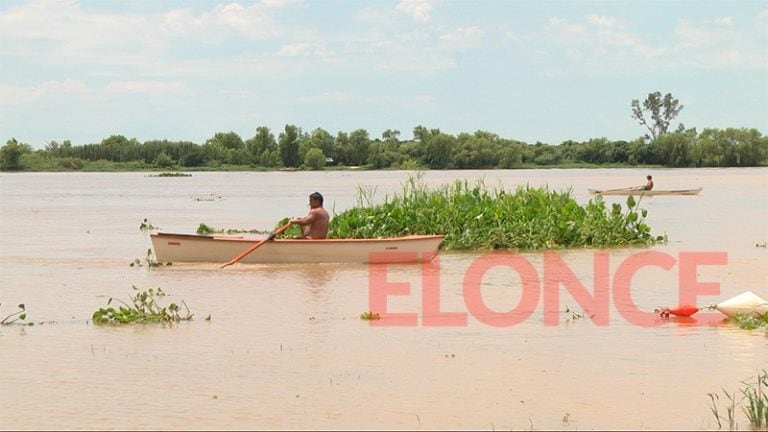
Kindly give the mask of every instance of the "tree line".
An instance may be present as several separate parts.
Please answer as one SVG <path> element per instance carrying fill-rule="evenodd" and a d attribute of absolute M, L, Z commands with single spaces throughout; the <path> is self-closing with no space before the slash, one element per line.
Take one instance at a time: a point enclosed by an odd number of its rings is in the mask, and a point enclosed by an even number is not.
<path fill-rule="evenodd" d="M 370 169 L 495 169 L 579 165 L 657 165 L 669 167 L 736 167 L 768 165 L 768 138 L 753 128 L 704 129 L 701 133 L 691 129 L 662 134 L 655 139 L 639 138 L 632 141 L 612 141 L 605 138 L 596 138 L 583 142 L 569 140 L 557 145 L 538 143 L 532 144 L 503 138 L 494 133 L 483 131 L 453 135 L 421 126 L 414 128 L 412 140 L 399 140 L 400 131 L 386 130 L 381 138 L 371 139 L 367 131 L 363 129 L 332 135 L 321 128 L 306 133 L 294 125 L 287 125 L 277 137 L 266 127 L 259 127 L 253 137 L 244 140 L 235 132 L 219 132 L 202 144 L 185 141 L 153 140 L 142 142 L 119 135 L 110 136 L 99 143 L 74 146 L 68 141 L 61 142 L 51 141 L 40 151 L 10 138 L 0 150 L 0 170 L 17 170 L 48 171 L 94 169 L 101 165 L 117 164 L 127 169 L 223 169 L 227 167 L 274 169 L 284 168 L 322 169 L 328 166 L 363 166 Z"/>
<path fill-rule="evenodd" d="M 373 140 L 365 129 L 332 134 L 321 128 L 306 132 L 296 125 L 287 124 L 277 136 L 266 126 L 257 127 L 254 136 L 244 140 L 234 132 L 219 132 L 202 144 L 185 141 L 151 140 L 142 142 L 119 135 L 113 135 L 96 144 L 73 146 L 70 141 L 48 143 L 42 151 L 11 138 L 0 150 L 0 169 L 48 171 L 64 170 L 133 169 L 216 169 L 239 168 L 268 169 L 292 168 L 301 169 L 324 169 L 327 165 L 344 166 L 362 166 L 371 169 L 502 169 L 551 166 L 656 165 L 671 167 L 739 167 L 768 165 L 768 139 L 755 128 L 706 128 L 699 132 L 694 128 L 687 129 L 680 123 L 674 132 L 669 131 L 672 122 L 685 107 L 669 93 L 663 95 L 658 91 L 650 93 L 641 103 L 638 99 L 631 100 L 632 118 L 648 131 L 646 135 L 631 141 L 611 141 L 605 138 L 596 138 L 583 142 L 569 140 L 555 146 L 538 142 L 534 144 L 503 138 L 492 132 L 484 131 L 454 135 L 442 132 L 438 129 L 415 126 L 412 140 L 400 140 L 400 131 L 389 129 Z"/>

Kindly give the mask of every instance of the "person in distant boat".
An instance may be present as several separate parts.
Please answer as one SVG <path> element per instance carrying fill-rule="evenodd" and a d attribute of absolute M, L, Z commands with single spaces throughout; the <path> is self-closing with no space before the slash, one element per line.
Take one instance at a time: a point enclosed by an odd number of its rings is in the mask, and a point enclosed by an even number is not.
<path fill-rule="evenodd" d="M 647 182 L 646 185 L 641 188 L 644 190 L 645 190 L 649 191 L 653 189 L 654 185 L 654 183 L 651 175 L 647 175 L 646 180 L 647 178 Z"/>
<path fill-rule="evenodd" d="M 327 212 L 323 207 L 323 196 L 318 192 L 313 192 L 309 197 L 309 202 L 310 210 L 307 216 L 294 218 L 289 221 L 292 225 L 299 225 L 302 232 L 302 238 L 311 239 L 324 239 L 327 237 L 329 225 L 329 216 Z"/>

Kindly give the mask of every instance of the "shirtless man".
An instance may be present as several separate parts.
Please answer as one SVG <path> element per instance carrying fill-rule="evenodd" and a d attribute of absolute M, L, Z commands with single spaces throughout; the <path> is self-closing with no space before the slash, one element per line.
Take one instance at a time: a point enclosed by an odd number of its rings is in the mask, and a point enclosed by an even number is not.
<path fill-rule="evenodd" d="M 646 184 L 642 189 L 649 191 L 653 189 L 654 183 L 651 175 L 646 176 L 647 182 Z"/>
<path fill-rule="evenodd" d="M 323 207 L 323 196 L 317 192 L 313 192 L 309 197 L 310 210 L 307 216 L 296 218 L 290 220 L 290 224 L 300 225 L 302 228 L 303 238 L 310 239 L 324 239 L 327 237 L 329 224 L 329 216 L 327 212 Z"/>

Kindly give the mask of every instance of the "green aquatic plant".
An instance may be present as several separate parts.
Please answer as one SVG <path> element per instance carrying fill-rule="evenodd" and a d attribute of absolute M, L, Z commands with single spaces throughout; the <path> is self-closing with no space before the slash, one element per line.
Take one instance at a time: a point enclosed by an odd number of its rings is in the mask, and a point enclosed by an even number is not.
<path fill-rule="evenodd" d="M 358 189 L 358 205 L 337 215 L 331 220 L 329 238 L 369 238 L 398 236 L 412 234 L 445 234 L 443 248 L 447 250 L 540 249 L 579 247 L 644 246 L 667 240 L 663 236 L 654 237 L 646 222 L 647 210 L 638 208 L 640 203 L 631 196 L 626 200 L 626 209 L 617 203 L 608 208 L 600 195 L 582 206 L 573 199 L 570 191 L 561 192 L 542 187 L 521 186 L 514 191 L 488 188 L 481 179 L 472 185 L 465 179 L 431 190 L 427 188 L 420 175 L 412 176 L 404 183 L 402 192 L 386 198 L 383 203 L 374 205 L 371 190 Z"/>
<path fill-rule="evenodd" d="M 726 415 L 724 416 L 720 414 L 718 405 L 719 401 L 719 396 L 715 393 L 708 393 L 711 405 L 710 409 L 716 420 L 718 425 L 718 429 L 722 429 L 723 421 L 727 421 L 728 429 L 732 431 L 738 429 L 738 425 L 735 418 L 736 408 L 740 403 L 741 401 L 737 401 L 735 393 L 728 393 L 725 389 L 721 389 L 730 403 L 726 408 Z"/>
<path fill-rule="evenodd" d="M 164 266 L 171 266 L 173 262 L 162 262 L 155 260 L 153 253 L 151 248 L 148 248 L 144 261 L 149 268 Z M 141 259 L 135 258 L 129 265 L 132 267 L 139 267 L 143 266 Z"/>
<path fill-rule="evenodd" d="M 148 177 L 188 177 L 192 176 L 192 174 L 181 172 L 160 172 L 162 173 L 148 175 L 150 176 Z"/>
<path fill-rule="evenodd" d="M 730 393 L 724 389 L 721 389 L 729 402 L 726 408 L 726 416 L 720 414 L 718 406 L 719 396 L 715 393 L 707 393 L 711 401 L 711 405 L 710 410 L 713 414 L 718 424 L 718 430 L 723 427 L 722 421 L 726 419 L 729 430 L 738 430 L 738 425 L 735 418 L 736 409 L 740 408 L 749 421 L 752 428 L 758 430 L 765 430 L 768 426 L 768 370 L 762 369 L 757 375 L 756 382 L 744 380 L 740 382 L 744 385 L 739 391 L 739 395 L 735 392 Z"/>
<path fill-rule="evenodd" d="M 219 201 L 223 200 L 223 196 L 212 193 L 210 193 L 210 194 L 202 196 L 192 196 L 192 200 L 200 202 L 205 201 Z"/>
<path fill-rule="evenodd" d="M 180 321 L 191 320 L 193 317 L 183 299 L 180 306 L 174 303 L 162 308 L 158 302 L 159 298 L 165 297 L 164 291 L 160 288 L 141 291 L 134 285 L 133 290 L 137 292 L 130 297 L 130 303 L 118 299 L 110 298 L 107 303 L 108 307 L 115 299 L 123 306 L 100 308 L 92 314 L 92 319 L 95 324 L 124 324 L 147 323 L 175 323 Z M 181 306 L 187 311 L 182 315 Z"/>
<path fill-rule="evenodd" d="M 292 225 L 276 237 L 283 238 L 296 238 L 303 237 L 302 227 L 298 225 Z M 285 217 L 278 222 L 275 226 L 272 231 L 265 232 L 265 234 L 271 234 L 271 233 L 287 224 L 291 218 L 289 217 Z"/>
<path fill-rule="evenodd" d="M 758 374 L 756 383 L 748 382 L 742 382 L 747 386 L 741 390 L 744 399 L 747 403 L 742 409 L 753 427 L 762 430 L 768 429 L 768 371 L 762 369 L 762 373 Z"/>
<path fill-rule="evenodd" d="M 574 310 L 572 310 L 568 307 L 565 308 L 567 309 L 563 312 L 567 315 L 566 321 L 571 322 L 569 321 L 574 321 L 582 319 L 589 317 L 590 319 L 594 317 L 596 315 L 594 314 L 589 315 L 586 311 L 582 312 L 578 312 Z"/>
<path fill-rule="evenodd" d="M 143 222 L 141 223 L 139 227 L 141 231 L 155 230 L 160 228 L 155 226 L 150 222 L 149 222 L 147 218 L 144 218 Z"/>
<path fill-rule="evenodd" d="M 203 223 L 200 223 L 196 231 L 198 235 L 199 234 L 202 235 L 206 235 L 211 234 L 215 232 L 213 228 L 210 227 Z"/>
<path fill-rule="evenodd" d="M 214 228 L 209 226 L 204 223 L 200 223 L 196 231 L 199 235 L 222 234 L 243 234 L 247 233 L 252 234 L 268 234 L 270 231 L 254 229 L 249 230 L 241 229 L 228 229 Z"/>
<path fill-rule="evenodd" d="M 379 313 L 370 311 L 367 311 L 360 314 L 360 319 L 363 320 L 376 320 L 381 319 L 381 317 Z"/>
<path fill-rule="evenodd" d="M 726 319 L 726 321 L 737 324 L 741 328 L 747 330 L 751 330 L 763 328 L 768 332 L 768 313 L 760 315 L 756 315 L 756 313 L 740 313 Z"/>
<path fill-rule="evenodd" d="M 26 319 L 26 312 L 24 304 L 18 304 L 18 308 L 19 310 L 13 313 L 8 315 L 0 321 L 0 325 L 9 325 L 14 323 L 18 321 L 22 321 Z"/>

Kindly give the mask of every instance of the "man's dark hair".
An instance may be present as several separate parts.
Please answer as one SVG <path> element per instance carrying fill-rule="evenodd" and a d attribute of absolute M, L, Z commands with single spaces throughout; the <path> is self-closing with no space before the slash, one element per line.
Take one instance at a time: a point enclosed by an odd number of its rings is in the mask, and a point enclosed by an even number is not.
<path fill-rule="evenodd" d="M 317 200 L 322 206 L 323 202 L 323 197 L 319 192 L 315 192 L 309 195 L 310 200 Z"/>

